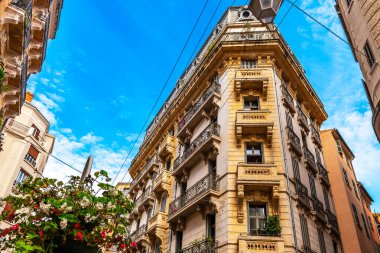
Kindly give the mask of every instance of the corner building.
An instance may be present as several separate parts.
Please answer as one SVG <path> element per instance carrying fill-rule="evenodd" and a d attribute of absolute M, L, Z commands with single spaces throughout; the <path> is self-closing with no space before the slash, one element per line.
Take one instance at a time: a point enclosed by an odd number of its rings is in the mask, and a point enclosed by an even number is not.
<path fill-rule="evenodd" d="M 192 63 L 181 77 L 176 86 L 148 128 L 143 142 L 138 153 L 132 162 L 129 172 L 133 179 L 129 193 L 136 205 L 129 217 L 131 224 L 131 238 L 138 243 L 137 252 L 271 252 L 340 252 L 339 230 L 330 191 L 329 181 L 322 154 L 319 127 L 327 117 L 322 104 L 306 78 L 303 69 L 278 31 L 276 27 L 263 25 L 253 16 L 250 10 L 244 7 L 231 7 L 223 16 Z"/>

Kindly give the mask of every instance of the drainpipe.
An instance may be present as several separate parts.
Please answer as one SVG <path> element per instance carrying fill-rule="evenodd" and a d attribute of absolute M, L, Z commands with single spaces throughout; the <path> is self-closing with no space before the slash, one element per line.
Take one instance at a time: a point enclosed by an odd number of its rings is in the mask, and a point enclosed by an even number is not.
<path fill-rule="evenodd" d="M 280 136 L 283 154 L 285 173 L 286 176 L 287 190 L 290 209 L 292 227 L 294 240 L 295 250 L 295 252 L 298 252 L 297 238 L 296 235 L 296 229 L 294 221 L 294 212 L 293 205 L 291 197 L 290 186 L 288 171 L 288 167 L 287 160 L 285 152 L 286 148 L 285 147 L 283 131 L 282 124 L 280 107 L 278 101 L 280 101 L 278 95 L 277 84 L 275 78 L 275 66 L 272 67 L 273 73 L 273 81 L 275 90 L 276 98 L 276 103 L 278 114 L 279 126 L 280 132 Z"/>

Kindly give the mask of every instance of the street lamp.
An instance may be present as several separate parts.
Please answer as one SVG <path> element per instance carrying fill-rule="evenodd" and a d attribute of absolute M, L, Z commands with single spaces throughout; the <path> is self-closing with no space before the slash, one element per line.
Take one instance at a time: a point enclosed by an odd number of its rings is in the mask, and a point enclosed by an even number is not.
<path fill-rule="evenodd" d="M 250 7 L 253 11 L 254 15 L 264 23 L 266 24 L 270 23 L 274 23 L 273 22 L 282 3 L 282 0 L 251 0 L 249 5 Z"/>

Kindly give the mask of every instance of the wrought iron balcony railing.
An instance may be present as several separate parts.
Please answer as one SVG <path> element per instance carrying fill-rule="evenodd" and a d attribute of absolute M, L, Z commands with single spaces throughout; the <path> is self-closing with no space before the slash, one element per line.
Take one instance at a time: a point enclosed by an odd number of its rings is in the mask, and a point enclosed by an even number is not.
<path fill-rule="evenodd" d="M 299 105 L 298 107 L 298 120 L 301 126 L 302 127 L 308 132 L 310 131 L 308 122 L 307 117 L 300 107 Z"/>
<path fill-rule="evenodd" d="M 330 184 L 328 174 L 328 172 L 321 163 L 318 163 L 318 168 L 320 176 L 321 179 L 323 183 L 325 183 L 328 187 Z"/>
<path fill-rule="evenodd" d="M 331 210 L 328 209 L 326 210 L 328 222 L 333 230 L 334 231 L 337 233 L 339 233 L 339 231 L 338 222 L 336 217 L 335 214 L 332 213 Z"/>
<path fill-rule="evenodd" d="M 309 197 L 308 192 L 308 190 L 306 186 L 302 184 L 302 183 L 298 178 L 294 178 L 296 187 L 296 193 L 299 200 L 301 204 L 302 204 L 309 209 L 311 209 Z"/>
<path fill-rule="evenodd" d="M 312 170 L 312 172 L 316 174 L 317 173 L 317 169 L 314 155 L 311 152 L 307 147 L 304 147 L 304 158 L 305 156 L 307 166 Z"/>
<path fill-rule="evenodd" d="M 302 152 L 300 139 L 293 130 L 289 127 L 287 127 L 288 137 L 288 142 L 291 146 L 293 150 L 297 155 L 302 156 Z"/>
<path fill-rule="evenodd" d="M 169 204 L 169 216 L 170 216 L 176 213 L 185 207 L 193 200 L 198 196 L 208 190 L 218 190 L 219 188 L 219 176 L 215 174 L 208 174 L 195 184 L 185 191 L 185 193 L 176 198 L 176 199 Z"/>
<path fill-rule="evenodd" d="M 213 136 L 219 136 L 220 134 L 220 127 L 217 123 L 212 123 L 201 132 L 190 145 L 191 146 L 184 151 L 182 156 L 175 159 L 173 167 L 173 175 L 179 169 L 184 162 L 185 161 L 191 156 L 205 143 Z"/>
<path fill-rule="evenodd" d="M 149 198 L 152 197 L 152 189 L 153 188 L 149 187 L 137 198 L 135 203 L 136 207 L 138 207 L 143 203 Z"/>
<path fill-rule="evenodd" d="M 216 253 L 217 251 L 218 242 L 216 240 L 207 238 L 199 242 L 191 244 L 191 245 L 178 251 L 177 253 Z"/>
<path fill-rule="evenodd" d="M 196 113 L 198 113 L 203 106 L 206 102 L 212 95 L 212 94 L 216 93 L 220 95 L 221 89 L 221 85 L 215 82 L 206 90 L 206 91 L 195 103 L 181 120 L 178 125 L 178 133 L 180 133 L 183 128 L 188 124 Z"/>
<path fill-rule="evenodd" d="M 326 217 L 322 202 L 315 196 L 313 196 L 312 199 L 313 206 L 313 210 L 314 210 L 317 216 L 321 221 L 326 222 Z"/>
<path fill-rule="evenodd" d="M 147 232 L 146 231 L 147 226 L 145 225 L 141 225 L 143 226 L 140 226 L 137 230 L 132 233 L 130 237 L 132 241 L 136 241 Z"/>
<path fill-rule="evenodd" d="M 316 251 L 312 250 L 310 246 L 303 245 L 303 252 L 306 253 L 316 253 Z"/>
<path fill-rule="evenodd" d="M 281 85 L 281 88 L 283 97 L 283 101 L 288 108 L 293 113 L 295 112 L 294 101 L 293 97 L 291 95 L 287 89 L 284 85 Z"/>
<path fill-rule="evenodd" d="M 36 166 L 36 159 L 33 157 L 32 157 L 28 152 L 25 157 L 25 160 L 29 163 L 34 167 Z"/>

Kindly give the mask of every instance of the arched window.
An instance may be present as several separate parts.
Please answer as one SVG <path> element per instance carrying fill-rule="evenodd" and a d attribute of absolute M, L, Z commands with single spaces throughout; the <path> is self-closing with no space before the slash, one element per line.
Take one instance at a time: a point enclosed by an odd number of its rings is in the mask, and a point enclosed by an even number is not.
<path fill-rule="evenodd" d="M 161 199 L 161 203 L 160 212 L 165 212 L 166 210 L 166 209 L 167 193 L 164 193 Z"/>

